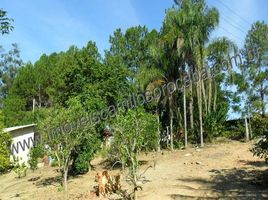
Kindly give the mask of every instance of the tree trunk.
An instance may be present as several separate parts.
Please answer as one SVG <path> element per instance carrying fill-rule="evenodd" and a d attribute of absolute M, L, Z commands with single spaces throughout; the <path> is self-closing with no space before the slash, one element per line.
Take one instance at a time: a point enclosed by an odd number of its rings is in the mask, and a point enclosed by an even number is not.
<path fill-rule="evenodd" d="M 33 99 L 32 104 L 32 112 L 36 111 L 35 110 L 35 106 L 36 102 L 34 97 Z"/>
<path fill-rule="evenodd" d="M 212 82 L 210 72 L 208 69 L 209 77 L 209 81 L 208 79 L 209 84 L 208 89 L 208 113 L 212 112 L 211 111 L 211 107 L 212 93 Z"/>
<path fill-rule="evenodd" d="M 213 107 L 213 111 L 216 112 L 216 108 L 217 96 L 217 85 L 215 81 L 214 82 L 214 100 Z"/>
<path fill-rule="evenodd" d="M 42 100 L 41 99 L 41 87 L 39 83 L 39 105 L 38 103 L 40 109 L 41 107 L 42 104 L 41 103 Z"/>
<path fill-rule="evenodd" d="M 68 199 L 68 176 L 69 162 L 69 158 L 70 157 L 66 158 L 63 168 L 63 184 L 64 188 L 65 198 Z"/>
<path fill-rule="evenodd" d="M 174 150 L 173 143 L 173 117 L 172 102 L 172 97 L 170 94 L 169 100 L 169 104 L 170 118 L 170 138 L 171 148 L 172 152 Z"/>
<path fill-rule="evenodd" d="M 134 192 L 134 200 L 137 200 L 138 198 L 137 193 L 137 189 L 135 187 Z"/>
<path fill-rule="evenodd" d="M 245 139 L 246 137 L 246 142 L 250 141 L 249 140 L 249 132 L 248 125 L 247 118 L 245 115 L 245 124 L 246 132 Z"/>
<path fill-rule="evenodd" d="M 200 131 L 200 143 L 201 147 L 204 147 L 203 136 L 203 126 L 202 111 L 202 96 L 201 91 L 202 93 L 201 88 L 201 81 L 200 81 L 196 84 L 198 84 L 197 87 L 197 95 L 198 101 L 199 115 Z"/>
<path fill-rule="evenodd" d="M 261 97 L 261 105 L 262 109 L 261 107 L 262 111 L 262 117 L 265 117 L 265 99 L 264 101 L 265 97 L 264 91 L 263 86 L 264 85 L 261 85 L 261 89 L 260 93 Z"/>
<path fill-rule="evenodd" d="M 173 114 L 170 121 L 170 140 L 171 150 L 173 151 L 174 150 L 173 139 Z"/>
<path fill-rule="evenodd" d="M 250 117 L 249 116 L 248 121 L 249 135 L 250 138 L 253 138 L 252 132 L 251 121 Z"/>
<path fill-rule="evenodd" d="M 201 98 L 202 96 L 203 95 L 205 107 L 205 113 L 207 116 L 208 110 L 207 98 L 205 89 L 204 82 L 201 78 L 200 76 L 201 81 L 200 79 L 201 83 L 201 89 L 202 93 Z"/>
<path fill-rule="evenodd" d="M 169 134 L 169 127 L 167 125 L 166 129 L 167 139 L 167 149 L 169 146 L 169 136 L 168 138 Z"/>
<path fill-rule="evenodd" d="M 188 144 L 187 127 L 187 117 L 186 102 L 186 88 L 184 85 L 183 90 L 183 97 L 184 111 L 184 127 L 185 141 L 185 147 L 186 149 Z"/>
<path fill-rule="evenodd" d="M 161 150 L 160 142 L 161 140 L 160 127 L 160 118 L 158 108 L 157 109 L 156 113 L 157 115 L 158 128 L 157 132 L 158 131 L 159 138 L 158 145 L 158 152 L 162 151 Z"/>
<path fill-rule="evenodd" d="M 193 129 L 194 127 L 193 112 L 193 88 L 192 81 L 190 81 L 190 100 L 189 104 L 190 118 L 190 128 Z"/>
<path fill-rule="evenodd" d="M 68 185 L 67 181 L 68 173 L 68 166 L 67 169 L 64 169 L 64 191 L 67 192 L 68 190 Z"/>

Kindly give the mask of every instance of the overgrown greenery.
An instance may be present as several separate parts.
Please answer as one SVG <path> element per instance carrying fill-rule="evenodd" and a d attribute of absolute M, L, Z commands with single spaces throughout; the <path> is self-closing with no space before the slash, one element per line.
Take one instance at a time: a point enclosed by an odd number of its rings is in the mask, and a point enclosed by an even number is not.
<path fill-rule="evenodd" d="M 6 171 L 11 167 L 10 164 L 10 148 L 12 140 L 10 133 L 6 132 L 3 131 L 3 116 L 1 111 L 0 114 L 0 173 L 2 173 Z"/>
<path fill-rule="evenodd" d="M 76 146 L 72 152 L 71 156 L 72 164 L 72 171 L 76 174 L 82 174 L 88 172 L 91 168 L 90 161 L 93 160 L 93 159 L 95 155 L 100 149 L 101 145 L 101 141 L 99 137 L 98 138 L 96 133 L 92 133 L 94 134 L 88 134 L 83 137 L 83 139 L 80 144 Z"/>
<path fill-rule="evenodd" d="M 38 144 L 40 145 L 35 146 L 31 148 L 28 156 L 29 156 L 28 164 L 29 164 L 31 170 L 33 170 L 33 171 L 37 169 L 38 160 L 39 158 L 43 158 L 43 157 L 45 154 L 45 150 L 43 146 L 43 145 Z"/>
<path fill-rule="evenodd" d="M 265 132 L 265 133 L 254 146 L 251 150 L 253 153 L 255 155 L 261 158 L 265 159 L 265 160 L 268 164 L 268 131 Z"/>
<path fill-rule="evenodd" d="M 150 114 L 145 112 L 142 108 L 139 108 L 135 110 L 130 110 L 125 113 L 120 113 L 116 118 L 113 123 L 114 136 L 112 144 L 112 155 L 116 160 L 120 162 L 122 166 L 129 166 L 129 181 L 133 187 L 134 197 L 136 194 L 138 187 L 142 187 L 137 183 L 140 181 L 141 175 L 140 175 L 138 155 L 143 149 L 148 148 L 157 150 L 159 136 L 157 132 L 157 121 L 156 117 Z"/>
<path fill-rule="evenodd" d="M 263 118 L 261 115 L 256 115 L 252 120 L 252 131 L 254 136 L 259 138 L 258 142 L 254 144 L 254 147 L 250 150 L 254 153 L 253 154 L 261 158 L 265 159 L 266 162 L 268 162 L 268 119 L 267 117 Z"/>
<path fill-rule="evenodd" d="M 85 111 L 80 103 L 77 99 L 70 99 L 67 104 L 68 108 L 65 108 L 58 106 L 50 110 L 49 114 L 41 124 L 39 128 L 42 135 L 43 144 L 49 145 L 48 153 L 52 155 L 57 159 L 58 166 L 62 174 L 62 183 L 66 192 L 67 192 L 67 184 L 68 174 L 70 167 L 70 163 L 73 163 L 74 170 L 79 173 L 86 172 L 89 168 L 88 162 L 93 158 L 94 154 L 99 147 L 98 136 L 94 128 L 88 124 L 78 124 L 80 119 L 86 115 Z"/>

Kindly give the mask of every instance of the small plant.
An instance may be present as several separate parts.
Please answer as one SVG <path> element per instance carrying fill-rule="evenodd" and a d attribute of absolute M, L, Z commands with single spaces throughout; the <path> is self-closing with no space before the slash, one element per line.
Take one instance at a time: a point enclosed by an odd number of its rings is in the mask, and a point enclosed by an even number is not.
<path fill-rule="evenodd" d="M 21 178 L 26 176 L 27 171 L 28 167 L 25 164 L 25 163 L 26 162 L 20 163 L 20 159 L 21 160 L 23 159 L 14 156 L 13 158 L 14 160 L 14 165 L 13 170 L 17 175 L 18 178 Z"/>

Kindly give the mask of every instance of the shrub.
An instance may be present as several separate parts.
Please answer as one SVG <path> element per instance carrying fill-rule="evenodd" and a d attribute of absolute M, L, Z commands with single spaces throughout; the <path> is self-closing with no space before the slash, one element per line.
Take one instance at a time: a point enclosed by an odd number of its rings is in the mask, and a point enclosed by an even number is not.
<path fill-rule="evenodd" d="M 153 115 L 144 111 L 145 110 L 140 108 L 136 110 L 129 110 L 126 114 L 120 113 L 117 117 L 113 124 L 113 128 L 114 136 L 111 146 L 110 156 L 110 160 L 117 161 L 121 163 L 123 167 L 129 165 L 130 159 L 128 153 L 132 152 L 136 154 L 143 150 L 145 151 L 152 150 L 157 150 L 158 144 L 159 136 L 157 132 L 158 123 L 156 117 Z"/>
<path fill-rule="evenodd" d="M 254 137 L 258 136 L 262 136 L 265 131 L 268 130 L 268 117 L 263 117 L 260 115 L 254 115 L 251 121 L 251 123 L 252 133 Z"/>
<path fill-rule="evenodd" d="M 31 148 L 29 153 L 29 157 L 30 157 L 28 161 L 29 166 L 30 164 L 30 169 L 34 170 L 33 171 L 37 169 L 38 159 L 38 158 L 42 158 L 45 154 L 45 150 L 44 150 L 43 146 L 39 145 L 36 146 Z"/>
<path fill-rule="evenodd" d="M 139 171 L 139 162 L 137 157 L 139 153 L 142 149 L 146 150 L 153 149 L 157 149 L 158 141 L 158 135 L 157 131 L 158 123 L 156 118 L 154 115 L 147 113 L 141 108 L 136 110 L 130 110 L 125 113 L 119 113 L 116 118 L 113 124 L 114 136 L 112 146 L 113 152 L 112 156 L 118 159 L 117 162 L 121 162 L 122 166 L 127 165 L 129 168 L 129 173 L 128 178 L 133 188 L 133 193 L 136 197 L 137 188 L 142 186 L 137 186 L 142 176 Z"/>
<path fill-rule="evenodd" d="M 254 146 L 251 150 L 251 151 L 255 157 L 256 156 L 257 156 L 261 158 L 264 158 L 267 163 L 268 161 L 268 133 L 267 131 L 263 137 L 261 137 L 261 138 Z"/>
<path fill-rule="evenodd" d="M 12 140 L 12 138 L 10 134 L 6 132 L 0 131 L 0 173 L 2 173 L 6 171 L 10 168 L 10 147 Z"/>
<path fill-rule="evenodd" d="M 227 114 L 228 110 L 227 108 L 223 106 L 224 107 L 220 107 L 219 110 L 215 111 L 213 111 L 206 116 L 204 120 L 204 134 L 205 138 L 209 141 L 212 141 L 213 138 L 219 136 L 219 135 L 223 130 L 223 125 L 226 119 Z"/>
<path fill-rule="evenodd" d="M 222 132 L 221 136 L 231 139 L 236 140 L 240 140 L 244 138 L 245 138 L 245 127 L 244 120 L 232 120 L 225 122 L 224 126 L 225 128 L 226 129 Z"/>
<path fill-rule="evenodd" d="M 91 166 L 90 167 L 90 162 L 94 157 L 95 153 L 100 149 L 101 144 L 100 140 L 97 136 L 95 132 L 94 134 L 88 135 L 82 140 L 81 144 L 75 147 L 72 153 L 71 158 L 73 160 L 72 169 L 75 174 L 82 174 L 88 172 Z"/>

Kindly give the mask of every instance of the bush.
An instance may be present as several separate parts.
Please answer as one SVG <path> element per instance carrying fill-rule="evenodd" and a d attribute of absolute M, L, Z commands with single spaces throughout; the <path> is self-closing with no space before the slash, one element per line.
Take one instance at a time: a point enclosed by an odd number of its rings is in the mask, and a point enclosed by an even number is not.
<path fill-rule="evenodd" d="M 29 154 L 30 159 L 28 161 L 29 166 L 30 164 L 30 169 L 34 170 L 33 171 L 37 169 L 38 159 L 38 158 L 42 158 L 45 154 L 45 150 L 44 150 L 43 146 L 39 145 L 36 146 L 31 148 Z"/>
<path fill-rule="evenodd" d="M 225 122 L 224 126 L 225 128 L 226 129 L 222 132 L 221 136 L 231 139 L 236 140 L 240 140 L 245 138 L 245 127 L 244 120 L 232 120 Z"/>
<path fill-rule="evenodd" d="M 130 161 L 128 153 L 131 152 L 136 154 L 143 150 L 146 151 L 153 150 L 157 150 L 158 144 L 159 136 L 157 132 L 158 123 L 156 117 L 153 115 L 144 111 L 145 110 L 140 108 L 136 110 L 129 110 L 126 114 L 120 113 L 117 117 L 113 124 L 114 137 L 111 145 L 110 158 L 111 161 L 117 161 L 121 163 L 123 167 L 128 165 Z"/>
<path fill-rule="evenodd" d="M 142 149 L 147 150 L 153 149 L 157 149 L 159 136 L 157 132 L 158 124 L 156 117 L 153 115 L 144 111 L 145 110 L 140 108 L 135 110 L 129 110 L 125 113 L 119 113 L 116 118 L 113 124 L 114 136 L 113 142 L 112 144 L 113 152 L 112 156 L 118 160 L 116 161 L 121 163 L 122 167 L 127 166 L 129 167 L 129 171 L 128 178 L 133 188 L 134 197 L 136 197 L 137 191 L 138 186 L 144 173 L 139 173 L 139 167 L 140 163 L 137 157 L 139 153 Z"/>
<path fill-rule="evenodd" d="M 221 107 L 216 111 L 213 111 L 206 116 L 204 120 L 204 133 L 205 139 L 211 142 L 213 138 L 217 137 L 223 130 L 223 125 L 226 119 L 228 110 L 225 106 Z"/>
<path fill-rule="evenodd" d="M 251 150 L 251 151 L 255 157 L 256 156 L 257 156 L 261 158 L 265 159 L 266 162 L 268 162 L 268 130 L 265 135 L 257 142 Z"/>
<path fill-rule="evenodd" d="M 10 168 L 10 147 L 12 140 L 12 138 L 10 134 L 6 132 L 0 131 L 0 173 L 2 173 L 6 171 Z"/>
<path fill-rule="evenodd" d="M 260 115 L 254 115 L 251 121 L 251 124 L 253 137 L 260 136 L 262 136 L 267 129 L 268 131 L 268 117 L 263 117 Z"/>
<path fill-rule="evenodd" d="M 82 174 L 88 172 L 90 169 L 90 162 L 94 157 L 94 156 L 99 149 L 100 149 L 101 143 L 99 138 L 98 138 L 96 133 L 89 135 L 86 136 L 78 146 L 76 146 L 72 153 L 71 157 L 73 161 L 72 167 L 72 171 L 76 174 Z"/>

